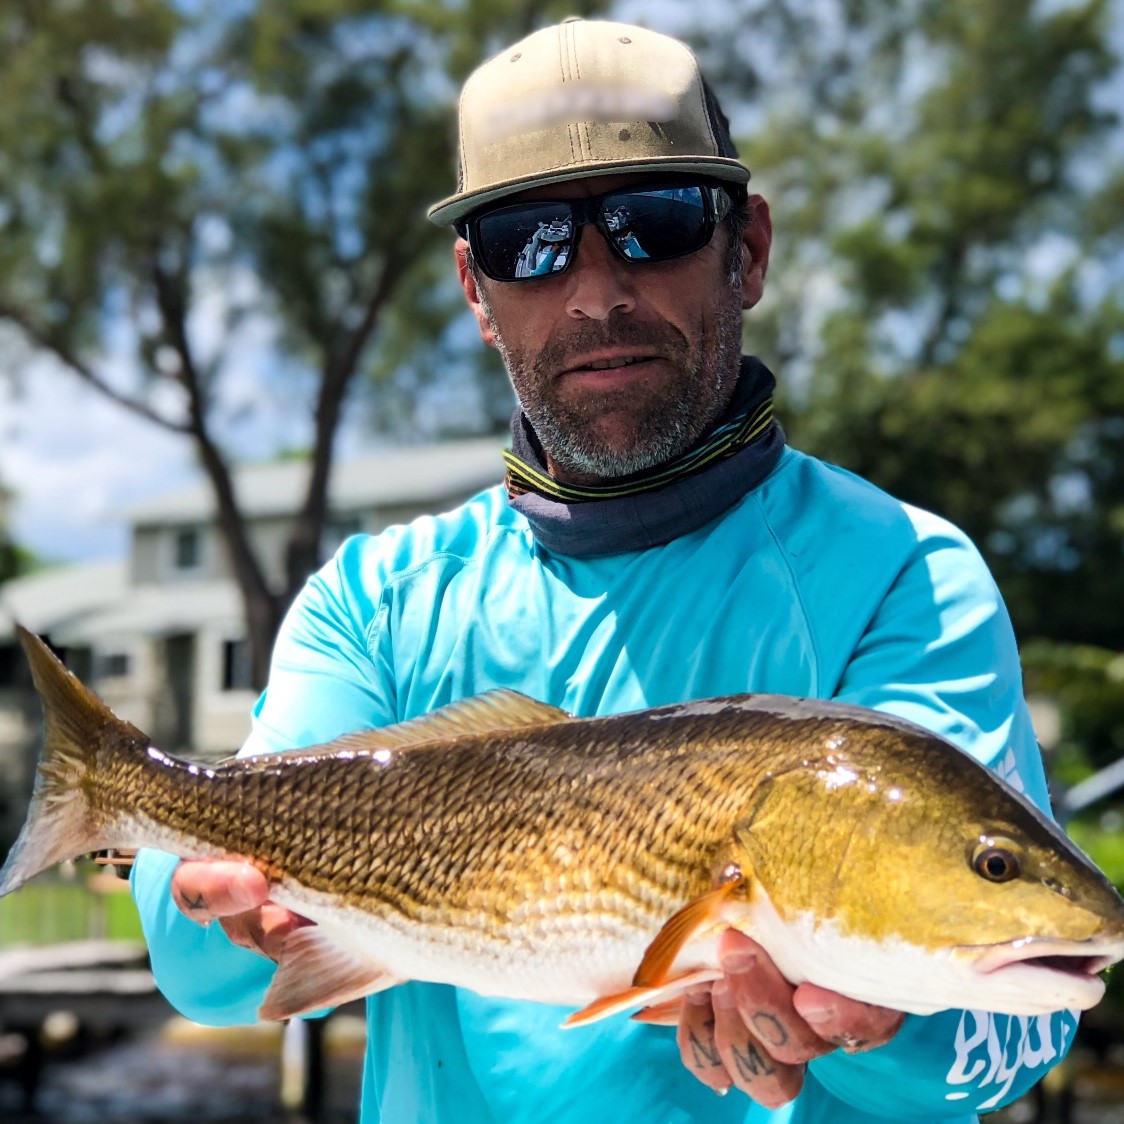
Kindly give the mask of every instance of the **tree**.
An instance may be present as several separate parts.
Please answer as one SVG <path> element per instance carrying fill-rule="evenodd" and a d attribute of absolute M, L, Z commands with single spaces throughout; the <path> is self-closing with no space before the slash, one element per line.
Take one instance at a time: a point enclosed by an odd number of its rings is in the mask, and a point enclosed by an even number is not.
<path fill-rule="evenodd" d="M 0 321 L 17 327 L 28 342 L 123 408 L 190 440 L 214 493 L 219 523 L 245 608 L 254 679 L 261 684 L 279 617 L 318 560 L 334 439 L 357 376 L 373 365 L 383 325 L 395 322 L 401 350 L 412 297 L 449 237 L 423 220 L 426 204 L 448 193 L 452 179 L 450 103 L 460 80 L 483 54 L 548 19 L 594 4 L 472 0 L 454 7 L 425 0 L 299 0 L 283 5 L 185 4 L 162 0 L 11 0 L 0 11 Z M 229 447 L 229 384 L 237 373 L 242 330 L 262 321 L 274 326 L 286 358 L 277 360 L 279 392 L 305 388 L 308 400 L 292 407 L 309 413 L 309 485 L 286 546 L 286 580 L 272 588 L 249 537 L 230 474 L 238 452 Z"/>
<path fill-rule="evenodd" d="M 774 209 L 777 234 L 766 305 L 747 320 L 752 347 L 779 362 L 786 424 L 796 442 L 961 525 L 982 545 L 1007 597 L 1020 635 L 1124 649 L 1124 164 L 1116 115 L 1122 71 L 1109 46 L 1123 12 L 1106 0 L 980 4 L 970 0 L 841 0 L 813 7 L 790 0 L 748 0 L 699 46 L 719 73 L 722 90 L 739 89 L 731 108 L 744 155 Z"/>
<path fill-rule="evenodd" d="M 33 558 L 11 538 L 8 528 L 8 504 L 11 497 L 8 490 L 0 483 L 0 585 L 20 575 L 33 566 Z"/>

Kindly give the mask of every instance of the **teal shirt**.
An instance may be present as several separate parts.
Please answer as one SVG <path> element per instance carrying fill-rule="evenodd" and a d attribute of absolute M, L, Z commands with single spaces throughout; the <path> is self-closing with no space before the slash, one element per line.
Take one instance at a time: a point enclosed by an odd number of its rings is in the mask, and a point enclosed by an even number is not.
<path fill-rule="evenodd" d="M 509 687 L 586 717 L 711 696 L 757 691 L 837 699 L 901 715 L 946 736 L 1047 807 L 1046 779 L 1024 701 L 1014 635 L 996 587 L 975 548 L 948 522 L 900 503 L 847 473 L 788 449 L 771 476 L 718 519 L 664 546 L 582 560 L 545 551 L 497 487 L 451 512 L 350 540 L 308 584 L 283 625 L 245 752 L 256 753 L 321 743 L 352 730 L 405 720 L 490 688 Z M 491 1124 L 649 1121 L 661 1124 L 856 1124 L 860 1121 L 967 1121 L 1020 1095 L 1068 1050 L 1076 1024 L 1073 1012 L 1023 1019 L 955 1009 L 924 1018 L 911 1015 L 889 1045 L 853 1057 L 838 1051 L 810 1063 L 800 1098 L 782 1110 L 765 1110 L 736 1091 L 720 1099 L 682 1067 L 672 1030 L 614 1018 L 576 1031 L 561 1031 L 561 1009 L 487 998 L 446 986 L 407 983 L 370 998 L 361 1124 Z M 273 963 L 230 944 L 218 925 L 203 929 L 181 916 L 167 892 L 174 858 L 144 851 L 134 873 L 134 887 L 160 988 L 190 1018 L 217 1025 L 252 1021 L 273 972 Z"/>

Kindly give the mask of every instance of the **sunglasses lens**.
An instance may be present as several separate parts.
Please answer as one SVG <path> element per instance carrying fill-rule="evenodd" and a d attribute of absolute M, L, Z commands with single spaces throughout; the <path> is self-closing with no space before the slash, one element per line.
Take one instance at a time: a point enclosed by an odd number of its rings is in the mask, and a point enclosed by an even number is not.
<path fill-rule="evenodd" d="M 603 201 L 602 218 L 619 252 L 630 260 L 665 260 L 681 256 L 699 249 L 708 241 L 712 228 L 703 190 L 698 185 L 636 192 L 622 192 L 606 196 Z"/>
<path fill-rule="evenodd" d="M 575 225 L 570 206 L 564 203 L 528 203 L 498 209 L 478 218 L 476 228 L 478 237 L 474 241 L 474 250 L 488 275 L 498 279 L 507 280 L 545 276 L 564 271 L 573 248 Z"/>
<path fill-rule="evenodd" d="M 714 229 L 714 217 L 706 190 L 700 184 L 615 192 L 589 200 L 529 202 L 497 208 L 478 217 L 470 228 L 470 238 L 476 258 L 489 276 L 503 282 L 554 275 L 565 271 L 573 255 L 580 223 L 596 217 L 597 225 L 607 234 L 617 252 L 628 261 L 661 261 L 683 256 L 706 246 Z"/>

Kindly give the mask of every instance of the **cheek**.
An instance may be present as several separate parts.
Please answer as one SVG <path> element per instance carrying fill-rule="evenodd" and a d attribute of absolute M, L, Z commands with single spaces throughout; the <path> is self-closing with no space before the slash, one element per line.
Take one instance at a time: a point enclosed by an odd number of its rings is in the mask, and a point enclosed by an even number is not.
<path fill-rule="evenodd" d="M 491 323 L 485 322 L 491 335 L 500 339 L 504 348 L 514 356 L 535 358 L 561 331 L 556 313 L 551 309 L 544 308 L 544 302 L 534 298 L 526 299 L 515 294 L 505 295 L 491 302 Z"/>

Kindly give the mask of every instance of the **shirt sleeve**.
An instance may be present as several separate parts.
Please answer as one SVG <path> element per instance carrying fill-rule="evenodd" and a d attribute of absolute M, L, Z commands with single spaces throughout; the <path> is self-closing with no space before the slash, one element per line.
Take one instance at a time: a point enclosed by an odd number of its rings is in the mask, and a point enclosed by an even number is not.
<path fill-rule="evenodd" d="M 252 730 L 240 754 L 258 754 L 324 743 L 342 734 L 394 721 L 393 698 L 387 693 L 393 677 L 379 674 L 368 648 L 368 638 L 377 621 L 379 582 L 375 573 L 366 593 L 360 572 L 373 566 L 360 538 L 348 541 L 335 558 L 309 581 L 284 619 L 274 648 L 268 687 L 254 707 Z M 212 1025 L 251 1023 L 276 971 L 273 961 L 233 944 L 217 922 L 205 928 L 185 917 L 173 902 L 169 885 L 179 858 L 159 851 L 141 850 L 130 878 L 157 985 L 176 1009 L 195 1021 Z"/>
<path fill-rule="evenodd" d="M 935 520 L 920 525 L 917 547 L 887 593 L 845 667 L 834 697 L 897 715 L 939 733 L 988 765 L 1043 809 L 1050 809 L 1042 760 L 1022 692 L 1021 670 L 1012 627 L 996 585 L 975 548 L 951 526 Z M 1077 1023 L 1076 1011 L 1029 1017 L 1004 1016 L 984 1011 L 949 1010 L 928 1017 L 908 1015 L 900 1032 L 885 1047 L 853 1056 L 838 1051 L 810 1063 L 810 1072 L 833 1096 L 867 1112 L 897 1120 L 937 1119 L 993 1110 L 1019 1097 L 1067 1054 Z"/>

